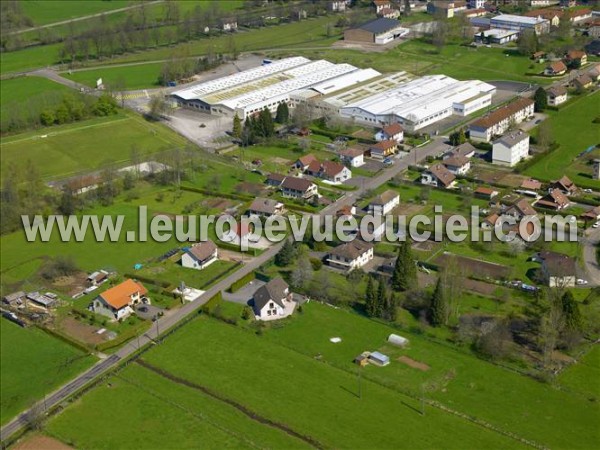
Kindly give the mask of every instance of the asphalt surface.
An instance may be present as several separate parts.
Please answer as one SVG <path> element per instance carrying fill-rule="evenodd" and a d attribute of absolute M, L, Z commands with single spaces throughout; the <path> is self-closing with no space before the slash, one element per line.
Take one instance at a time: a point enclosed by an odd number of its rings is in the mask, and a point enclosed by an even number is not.
<path fill-rule="evenodd" d="M 39 408 L 43 411 L 49 410 L 63 402 L 84 386 L 122 361 L 128 358 L 141 347 L 152 342 L 158 342 L 159 335 L 172 328 L 191 315 L 197 313 L 200 307 L 219 292 L 225 290 L 234 282 L 240 279 L 247 274 L 257 269 L 276 255 L 284 243 L 279 243 L 272 246 L 259 256 L 254 258 L 237 271 L 219 282 L 193 301 L 185 304 L 179 309 L 161 318 L 143 335 L 137 339 L 133 339 L 116 353 L 98 363 L 49 395 L 32 408 Z M 445 137 L 440 136 L 430 143 L 418 149 L 414 149 L 404 158 L 396 161 L 394 165 L 382 171 L 379 175 L 365 181 L 359 189 L 343 196 L 334 203 L 323 209 L 318 215 L 322 216 L 333 213 L 343 205 L 354 203 L 364 193 L 385 183 L 407 168 L 410 164 L 419 163 L 429 156 L 434 156 L 447 148 L 447 144 L 442 143 Z M 29 409 L 5 425 L 0 432 L 0 440 L 4 441 L 27 425 L 27 418 Z"/>
<path fill-rule="evenodd" d="M 588 276 L 588 284 L 594 286 L 600 286 L 600 266 L 596 258 L 596 250 L 600 243 L 600 228 L 591 228 L 584 233 L 584 240 L 582 241 L 583 249 L 583 260 Z"/>

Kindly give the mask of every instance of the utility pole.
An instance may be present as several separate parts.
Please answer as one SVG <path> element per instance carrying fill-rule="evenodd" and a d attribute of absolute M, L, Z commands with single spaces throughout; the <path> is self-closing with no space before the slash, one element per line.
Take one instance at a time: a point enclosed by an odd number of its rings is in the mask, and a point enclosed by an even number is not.
<path fill-rule="evenodd" d="M 358 377 L 358 396 L 360 400 L 362 397 L 362 385 L 361 368 L 362 367 L 358 366 L 357 379 Z"/>
<path fill-rule="evenodd" d="M 421 415 L 425 416 L 425 397 L 424 399 L 425 393 L 424 384 L 421 384 Z"/>

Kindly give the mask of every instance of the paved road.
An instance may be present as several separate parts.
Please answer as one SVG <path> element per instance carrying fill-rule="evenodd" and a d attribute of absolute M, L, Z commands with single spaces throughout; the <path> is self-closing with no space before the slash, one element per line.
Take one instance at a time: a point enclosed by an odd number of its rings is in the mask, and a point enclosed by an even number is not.
<path fill-rule="evenodd" d="M 596 259 L 596 250 L 600 243 L 600 228 L 591 228 L 584 233 L 584 240 L 582 241 L 583 249 L 583 259 L 584 265 L 588 274 L 588 281 L 591 286 L 600 286 L 600 266 Z"/>
<path fill-rule="evenodd" d="M 133 339 L 117 352 L 108 358 L 101 361 L 40 401 L 37 407 L 43 410 L 52 408 L 66 400 L 78 390 L 108 370 L 114 367 L 121 361 L 128 358 L 140 347 L 152 342 L 156 342 L 159 335 L 163 333 L 191 315 L 197 313 L 199 308 L 218 292 L 226 289 L 234 282 L 240 279 L 247 274 L 257 269 L 276 255 L 283 243 L 274 245 L 259 256 L 254 258 L 233 274 L 222 280 L 192 302 L 187 303 L 180 308 L 161 318 L 143 335 L 137 339 Z M 366 191 L 374 189 L 388 181 L 407 168 L 409 164 L 422 161 L 428 156 L 434 156 L 447 147 L 443 142 L 443 138 L 439 137 L 427 145 L 411 151 L 409 155 L 398 161 L 375 177 L 369 179 L 357 190 L 344 196 L 321 211 L 320 215 L 332 214 L 343 205 L 353 203 Z M 2 428 L 0 432 L 0 440 L 4 441 L 26 425 L 28 411 L 25 411 Z"/>
<path fill-rule="evenodd" d="M 6 34 L 9 35 L 16 35 L 29 32 L 38 30 L 67 24 L 71 23 L 90 19 L 94 18 L 122 12 L 133 9 L 139 8 L 142 4 L 136 4 L 131 6 L 115 9 L 94 14 L 83 16 L 61 21 L 29 28 L 13 31 Z M 158 4 L 164 2 L 164 0 L 154 0 L 144 4 L 146 7 L 154 4 Z"/>

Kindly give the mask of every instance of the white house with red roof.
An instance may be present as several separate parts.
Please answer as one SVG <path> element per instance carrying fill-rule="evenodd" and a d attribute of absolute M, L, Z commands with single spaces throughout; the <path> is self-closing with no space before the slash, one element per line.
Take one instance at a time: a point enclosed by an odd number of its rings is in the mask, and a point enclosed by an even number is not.
<path fill-rule="evenodd" d="M 131 279 L 128 279 L 123 282 L 103 292 L 94 299 L 89 308 L 93 312 L 110 318 L 114 320 L 124 319 L 134 312 L 134 306 L 143 302 L 150 303 L 145 297 L 148 291 L 142 284 Z"/>
<path fill-rule="evenodd" d="M 397 123 L 394 123 L 384 127 L 375 134 L 374 137 L 377 142 L 392 140 L 398 143 L 402 142 L 404 137 L 404 131 L 401 125 Z"/>

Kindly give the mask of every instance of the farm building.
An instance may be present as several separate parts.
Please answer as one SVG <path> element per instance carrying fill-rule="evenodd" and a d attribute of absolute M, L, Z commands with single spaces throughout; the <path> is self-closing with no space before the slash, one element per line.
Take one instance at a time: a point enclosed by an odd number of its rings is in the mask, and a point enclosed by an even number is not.
<path fill-rule="evenodd" d="M 349 29 L 344 32 L 344 40 L 348 41 L 379 44 L 386 44 L 406 35 L 411 31 L 402 27 L 399 21 L 391 18 L 384 18 L 382 17 L 369 22 L 354 28 Z"/>
<path fill-rule="evenodd" d="M 388 337 L 387 342 L 393 345 L 395 345 L 401 347 L 405 347 L 409 344 L 409 340 L 408 339 L 396 334 L 390 334 Z"/>
<path fill-rule="evenodd" d="M 369 362 L 375 364 L 375 365 L 384 366 L 388 365 L 390 362 L 389 357 L 377 351 L 370 353 L 369 358 Z"/>

